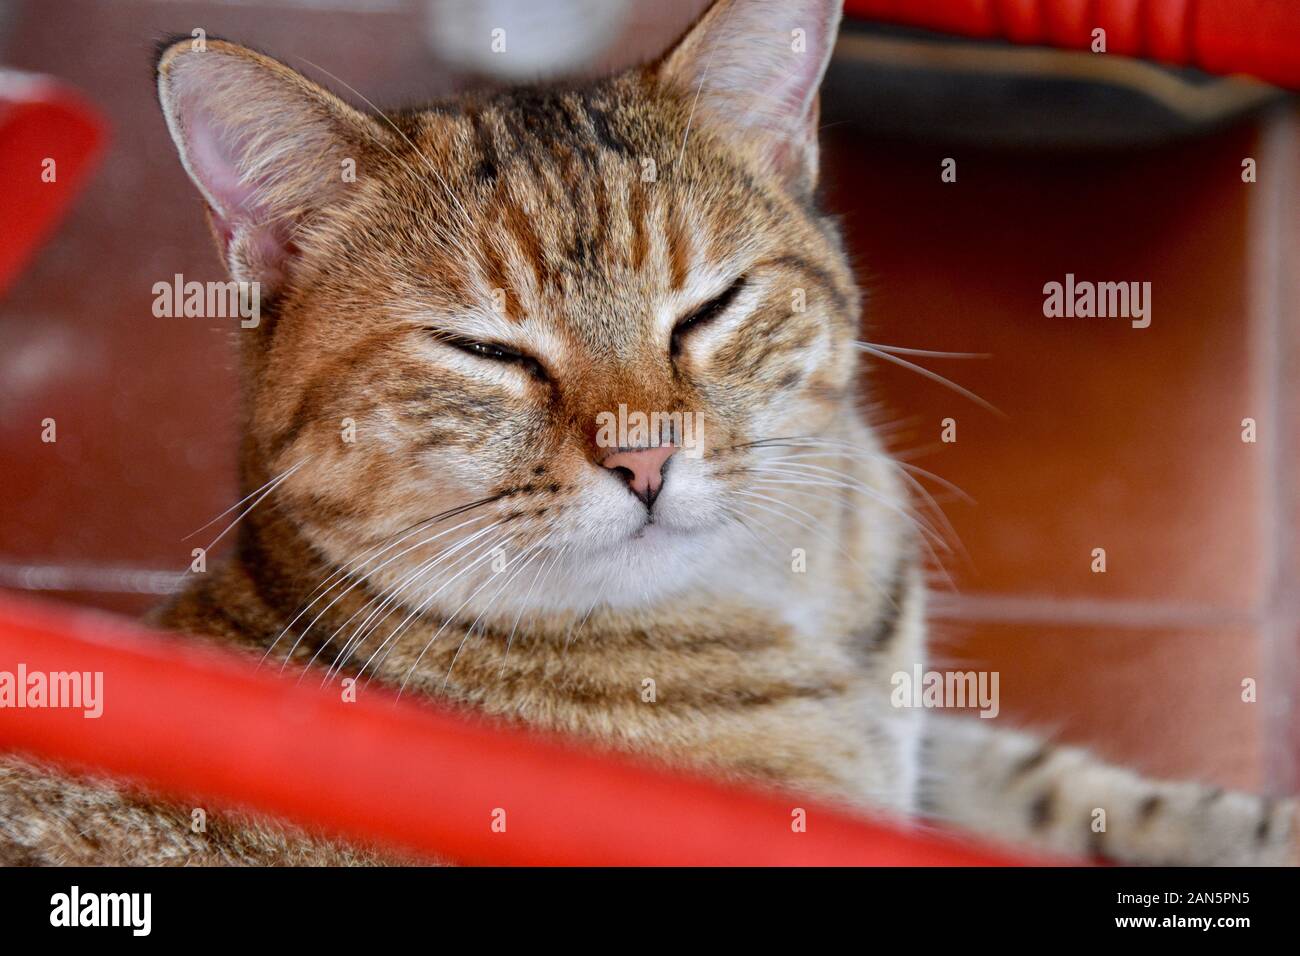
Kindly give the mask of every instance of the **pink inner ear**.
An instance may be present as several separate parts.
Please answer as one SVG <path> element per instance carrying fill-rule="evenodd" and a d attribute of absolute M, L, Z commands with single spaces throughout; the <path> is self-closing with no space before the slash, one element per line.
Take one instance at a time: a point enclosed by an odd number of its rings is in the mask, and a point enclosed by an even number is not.
<path fill-rule="evenodd" d="M 289 224 L 274 222 L 265 205 L 257 201 L 258 184 L 241 182 L 239 160 L 243 152 L 243 144 L 238 134 L 220 126 L 205 107 L 201 95 L 183 95 L 181 104 L 188 160 L 193 174 L 206 193 L 214 225 L 221 239 L 224 254 L 230 254 L 233 243 L 238 239 L 239 257 L 258 279 L 273 283 L 279 276 L 290 250 L 288 246 Z"/>
<path fill-rule="evenodd" d="M 214 212 L 233 229 L 256 219 L 255 187 L 240 182 L 238 166 L 239 147 L 238 138 L 229 132 L 223 136 L 207 113 L 199 107 L 190 112 L 184 112 L 189 159 L 194 172 L 215 204 Z"/>
<path fill-rule="evenodd" d="M 801 133 L 805 132 L 805 124 L 811 119 L 814 125 L 811 131 L 815 137 L 816 111 L 813 105 L 835 42 L 835 32 L 833 24 L 811 17 L 807 26 L 806 49 L 799 59 L 801 69 L 792 72 L 785 93 L 791 116 L 793 129 Z"/>

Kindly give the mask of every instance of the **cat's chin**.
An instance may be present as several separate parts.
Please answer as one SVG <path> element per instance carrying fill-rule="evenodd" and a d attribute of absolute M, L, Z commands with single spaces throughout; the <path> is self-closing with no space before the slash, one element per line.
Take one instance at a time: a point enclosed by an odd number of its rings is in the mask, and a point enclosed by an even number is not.
<path fill-rule="evenodd" d="M 652 546 L 672 540 L 682 541 L 687 540 L 695 536 L 697 532 L 672 528 L 666 526 L 661 523 L 648 522 L 639 529 L 632 533 L 630 537 L 623 545 L 629 547 L 635 547 L 639 541 L 645 546 Z"/>
<path fill-rule="evenodd" d="M 661 561 L 680 556 L 677 552 L 683 549 L 702 548 L 704 540 L 708 537 L 709 529 L 682 529 L 655 522 L 646 522 L 639 527 L 606 541 L 595 543 L 585 550 L 586 557 L 593 562 L 612 561 L 634 567 L 646 566 L 647 562 Z"/>
<path fill-rule="evenodd" d="M 584 610 L 593 603 L 621 609 L 652 606 L 698 588 L 702 582 L 717 572 L 721 558 L 729 551 L 729 543 L 721 525 L 680 528 L 653 522 L 623 535 L 570 551 L 554 579 L 565 583 L 549 595 L 551 601 Z"/>

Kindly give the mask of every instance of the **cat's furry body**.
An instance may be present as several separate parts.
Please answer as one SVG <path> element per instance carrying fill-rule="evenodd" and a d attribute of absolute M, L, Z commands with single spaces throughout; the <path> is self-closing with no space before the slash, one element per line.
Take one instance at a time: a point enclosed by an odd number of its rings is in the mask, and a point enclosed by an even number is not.
<path fill-rule="evenodd" d="M 924 660 L 923 584 L 904 478 L 862 417 L 854 348 L 860 301 L 836 228 L 816 207 L 816 90 L 838 19 L 837 3 L 722 2 L 662 61 L 599 83 L 475 96 L 383 121 L 357 112 L 274 61 L 220 40 L 198 53 L 185 40 L 166 49 L 158 67 L 163 110 L 235 278 L 261 282 L 275 297 L 258 329 L 241 334 L 245 424 L 240 473 L 246 492 L 270 489 L 241 522 L 237 552 L 162 609 L 157 622 L 282 660 L 330 666 L 499 715 L 738 778 L 798 788 L 903 815 L 925 810 L 991 836 L 1145 862 L 1286 862 L 1293 842 L 1293 805 L 1143 780 L 1072 750 L 890 704 L 891 675 Z M 191 833 L 186 812 L 12 762 L 0 765 L 0 862 L 357 862 L 369 855 L 242 820 L 218 820 L 205 836 Z M 602 464 L 592 422 L 619 407 L 702 414 L 704 453 L 671 459 L 660 496 L 649 507 Z M 674 323 L 728 292 L 723 312 L 683 332 Z M 792 26 L 806 31 L 809 52 L 794 66 L 781 62 Z M 466 351 L 474 342 L 506 343 L 506 360 Z M 1107 810 L 1106 832 L 1092 830 L 1097 807 Z M 353 159 L 355 183 L 337 172 Z"/>

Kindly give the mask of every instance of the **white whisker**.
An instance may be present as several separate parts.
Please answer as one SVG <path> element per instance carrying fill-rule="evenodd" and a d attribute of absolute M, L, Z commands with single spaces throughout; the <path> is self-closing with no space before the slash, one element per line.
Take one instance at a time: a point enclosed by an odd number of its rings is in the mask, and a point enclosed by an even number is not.
<path fill-rule="evenodd" d="M 255 500 L 220 532 L 203 550 L 210 551 L 217 543 L 261 502 L 310 459 L 303 459 L 274 479 L 263 486 Z M 223 516 L 238 507 L 242 502 L 223 512 Z"/>
<path fill-rule="evenodd" d="M 1006 415 L 986 400 L 971 391 L 932 371 L 889 352 L 883 351 L 867 343 L 854 342 L 855 347 L 882 360 L 907 368 L 927 378 L 952 390 L 999 417 L 1006 418 Z"/>
<path fill-rule="evenodd" d="M 364 640 L 368 624 L 387 606 L 394 601 L 408 583 L 421 576 L 441 562 L 478 539 L 488 534 L 501 523 L 500 520 L 478 530 L 419 564 L 389 588 L 380 591 L 349 616 L 317 650 L 308 663 L 308 667 L 313 665 L 325 647 L 329 646 L 344 628 L 369 607 L 375 605 L 370 613 L 353 632 L 328 669 L 325 678 L 326 682 L 337 671 L 340 659 L 346 660 L 350 655 L 349 649 Z M 470 522 L 465 522 L 440 534 L 427 538 L 390 559 L 370 573 L 376 573 L 411 550 L 424 546 L 444 534 L 452 533 Z"/>
<path fill-rule="evenodd" d="M 432 559 L 423 563 L 388 590 L 380 603 L 354 631 L 327 671 L 326 682 L 339 674 L 368 638 L 399 608 L 404 606 L 399 599 L 403 593 L 414 586 L 437 582 L 443 574 L 455 571 L 455 575 L 435 590 L 390 633 L 389 638 L 399 632 L 425 609 L 439 593 L 482 560 L 488 559 L 502 542 L 501 535 L 487 535 L 503 522 L 498 521 L 488 528 L 483 529 Z M 466 548 L 455 563 L 430 580 L 430 573 L 440 561 Z M 362 666 L 359 676 L 383 648 L 387 638 Z M 468 547 L 481 536 L 486 538 L 472 547 Z"/>

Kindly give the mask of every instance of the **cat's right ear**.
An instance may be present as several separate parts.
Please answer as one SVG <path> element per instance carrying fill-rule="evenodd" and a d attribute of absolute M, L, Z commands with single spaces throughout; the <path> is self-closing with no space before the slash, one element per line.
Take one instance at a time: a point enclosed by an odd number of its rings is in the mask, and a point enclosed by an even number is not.
<path fill-rule="evenodd" d="M 283 64 L 249 49 L 222 40 L 185 38 L 163 46 L 156 64 L 158 94 L 164 116 L 184 166 L 209 208 L 212 224 L 233 279 L 261 282 L 264 294 L 272 294 L 293 264 L 296 231 L 348 186 L 348 159 L 355 165 L 361 152 L 386 138 L 379 124 Z"/>

